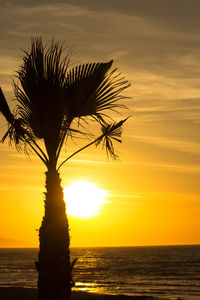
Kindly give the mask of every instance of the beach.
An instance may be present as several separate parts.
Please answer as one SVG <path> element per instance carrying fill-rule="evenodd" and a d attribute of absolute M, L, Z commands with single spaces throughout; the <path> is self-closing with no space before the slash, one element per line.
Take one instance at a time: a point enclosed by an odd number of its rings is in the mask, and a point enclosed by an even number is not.
<path fill-rule="evenodd" d="M 116 295 L 112 295 L 98 294 L 83 292 L 72 292 L 72 296 L 71 299 L 74 300 L 160 300 L 164 299 L 166 300 L 166 298 L 160 298 L 149 296 L 134 296 Z M 37 300 L 37 289 L 28 288 L 14 287 L 0 287 L 0 299 L 5 300 Z"/>

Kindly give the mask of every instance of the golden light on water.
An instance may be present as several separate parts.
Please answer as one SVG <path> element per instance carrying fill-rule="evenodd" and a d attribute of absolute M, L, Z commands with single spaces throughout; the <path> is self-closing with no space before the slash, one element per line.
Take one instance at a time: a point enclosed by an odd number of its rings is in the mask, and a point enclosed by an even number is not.
<path fill-rule="evenodd" d="M 108 197 L 108 193 L 104 190 L 99 188 L 96 184 L 90 182 L 84 181 L 74 181 L 72 184 L 67 187 L 64 188 L 64 195 L 67 207 L 67 213 L 71 216 L 82 218 L 87 218 L 91 217 L 96 216 L 100 213 L 102 206 L 107 202 L 106 197 Z"/>

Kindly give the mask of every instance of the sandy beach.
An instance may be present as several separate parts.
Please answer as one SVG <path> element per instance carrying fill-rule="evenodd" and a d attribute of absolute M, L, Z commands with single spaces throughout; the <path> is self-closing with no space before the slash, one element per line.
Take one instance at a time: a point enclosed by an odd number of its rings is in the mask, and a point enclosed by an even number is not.
<path fill-rule="evenodd" d="M 164 298 L 156 298 L 149 296 L 133 296 L 113 295 L 107 295 L 95 294 L 84 292 L 72 292 L 72 300 L 124 300 L 161 300 Z M 0 299 L 5 300 L 36 300 L 37 298 L 37 291 L 36 289 L 16 287 L 0 287 Z"/>

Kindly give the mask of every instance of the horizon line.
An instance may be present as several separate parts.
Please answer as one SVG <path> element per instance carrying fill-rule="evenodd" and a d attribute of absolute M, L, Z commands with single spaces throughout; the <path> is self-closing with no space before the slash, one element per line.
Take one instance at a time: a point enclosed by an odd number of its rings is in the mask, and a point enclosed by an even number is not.
<path fill-rule="evenodd" d="M 200 246 L 200 243 L 192 243 L 190 244 L 162 244 L 144 245 L 140 245 L 118 246 L 74 246 L 70 247 L 70 249 L 77 248 L 129 248 L 146 247 L 166 247 L 183 246 Z M 0 249 L 39 249 L 39 247 L 1 247 L 0 245 Z"/>

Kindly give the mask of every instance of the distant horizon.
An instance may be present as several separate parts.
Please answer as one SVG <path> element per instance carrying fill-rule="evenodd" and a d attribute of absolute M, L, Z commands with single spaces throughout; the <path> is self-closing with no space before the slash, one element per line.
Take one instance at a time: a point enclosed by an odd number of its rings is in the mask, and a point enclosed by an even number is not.
<path fill-rule="evenodd" d="M 200 244 L 163 244 L 161 245 L 144 245 L 126 246 L 74 246 L 70 247 L 70 249 L 75 248 L 129 248 L 146 247 L 167 247 L 184 246 L 200 246 Z M 36 249 L 40 250 L 39 249 L 38 247 L 0 247 L 0 249 Z"/>

